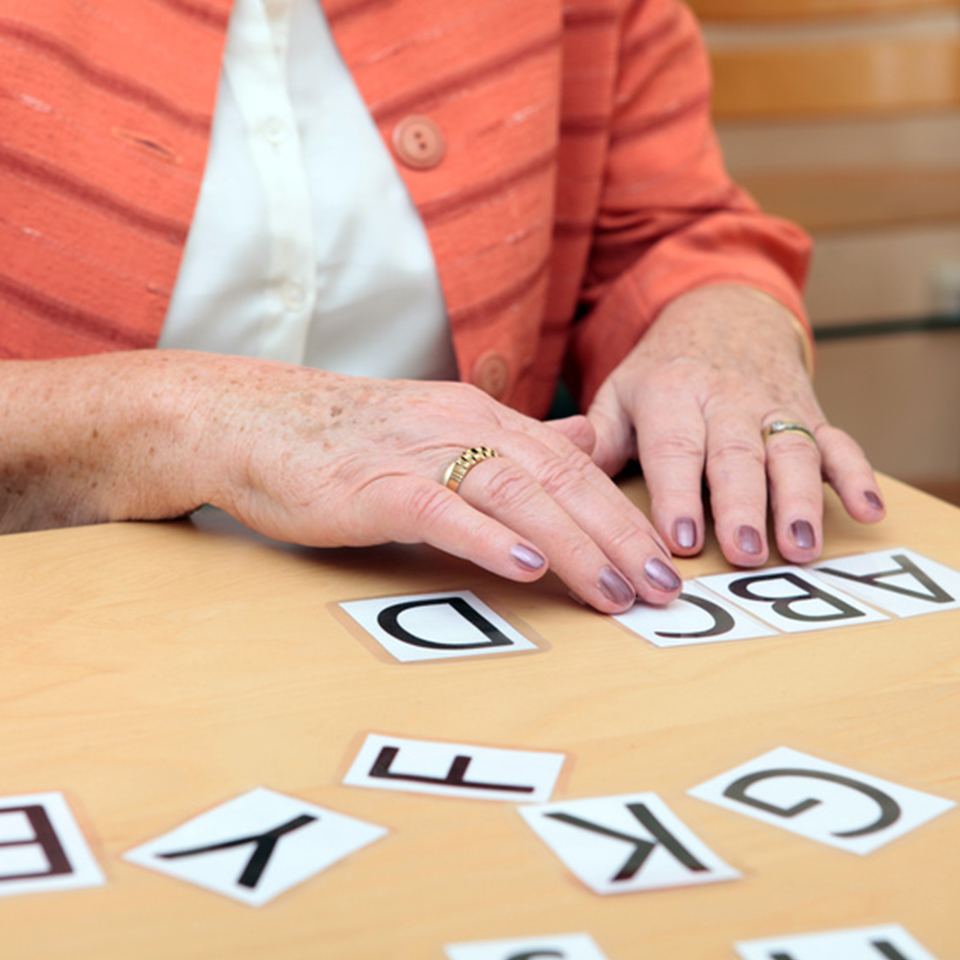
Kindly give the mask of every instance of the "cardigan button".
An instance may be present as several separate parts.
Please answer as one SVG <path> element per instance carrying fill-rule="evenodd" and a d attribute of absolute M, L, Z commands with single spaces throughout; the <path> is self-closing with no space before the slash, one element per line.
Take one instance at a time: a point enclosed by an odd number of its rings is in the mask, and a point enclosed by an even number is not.
<path fill-rule="evenodd" d="M 423 170 L 434 168 L 442 161 L 446 151 L 445 139 L 442 130 L 432 119 L 422 116 L 410 116 L 399 122 L 393 131 L 392 141 L 395 152 L 401 162 L 412 169 Z"/>
<path fill-rule="evenodd" d="M 505 394 L 510 381 L 510 369 L 506 358 L 501 354 L 495 351 L 488 351 L 480 356 L 474 364 L 472 380 L 475 385 L 495 399 L 500 400 Z"/>

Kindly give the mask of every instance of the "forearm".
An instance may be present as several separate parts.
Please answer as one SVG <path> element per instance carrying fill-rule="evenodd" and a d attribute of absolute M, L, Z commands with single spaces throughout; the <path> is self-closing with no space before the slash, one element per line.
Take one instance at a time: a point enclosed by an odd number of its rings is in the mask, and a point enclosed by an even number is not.
<path fill-rule="evenodd" d="M 0 364 L 0 413 L 4 427 L 0 450 L 0 532 L 11 532 L 113 520 L 165 518 L 184 514 L 200 504 L 197 455 L 202 431 L 190 411 L 196 402 L 189 369 L 178 357 L 153 350 L 47 361 L 6 361 Z"/>

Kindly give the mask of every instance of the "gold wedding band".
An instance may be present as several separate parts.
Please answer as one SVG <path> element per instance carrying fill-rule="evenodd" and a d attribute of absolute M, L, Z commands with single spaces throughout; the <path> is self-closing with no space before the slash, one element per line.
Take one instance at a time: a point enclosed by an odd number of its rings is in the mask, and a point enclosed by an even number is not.
<path fill-rule="evenodd" d="M 486 459 L 498 457 L 498 452 L 486 446 L 477 446 L 466 450 L 445 469 L 441 482 L 455 493 L 458 489 L 459 485 L 472 467 Z"/>
<path fill-rule="evenodd" d="M 818 446 L 815 436 L 807 427 L 800 423 L 791 421 L 780 420 L 776 420 L 762 430 L 762 436 L 764 441 L 769 440 L 771 436 L 781 433 L 796 433 L 804 436 L 812 442 L 814 446 Z"/>

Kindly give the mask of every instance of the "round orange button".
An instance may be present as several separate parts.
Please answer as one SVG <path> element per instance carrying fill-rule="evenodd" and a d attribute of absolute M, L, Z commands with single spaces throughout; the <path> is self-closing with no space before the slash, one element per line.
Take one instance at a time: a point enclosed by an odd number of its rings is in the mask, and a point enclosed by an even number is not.
<path fill-rule="evenodd" d="M 410 116 L 399 122 L 393 131 L 392 140 L 395 152 L 402 163 L 414 169 L 429 169 L 438 165 L 444 157 L 446 146 L 442 129 L 431 119 L 424 116 Z"/>
<path fill-rule="evenodd" d="M 506 392 L 510 379 L 510 370 L 506 358 L 501 354 L 495 351 L 488 351 L 478 358 L 473 369 L 473 383 L 482 390 L 495 399 L 501 399 Z"/>

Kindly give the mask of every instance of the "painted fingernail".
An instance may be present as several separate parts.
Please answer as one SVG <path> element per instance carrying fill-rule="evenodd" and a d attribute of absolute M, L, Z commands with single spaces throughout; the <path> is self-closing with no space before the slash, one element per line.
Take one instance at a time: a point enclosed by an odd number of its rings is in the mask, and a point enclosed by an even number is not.
<path fill-rule="evenodd" d="M 531 571 L 535 571 L 541 569 L 547 560 L 538 552 L 523 544 L 516 544 L 511 549 L 510 553 L 517 565 L 526 570 Z"/>
<path fill-rule="evenodd" d="M 676 542 L 681 548 L 688 549 L 694 547 L 696 543 L 697 533 L 696 523 L 690 518 L 679 518 L 674 525 L 674 538 Z"/>
<path fill-rule="evenodd" d="M 636 598 L 635 591 L 619 572 L 608 566 L 603 569 L 598 579 L 598 585 L 607 598 L 613 602 L 620 605 L 632 604 Z"/>
<path fill-rule="evenodd" d="M 762 541 L 759 531 L 751 526 L 745 525 L 741 525 L 736 532 L 736 538 L 740 549 L 746 553 L 755 555 L 762 553 Z"/>
<path fill-rule="evenodd" d="M 663 590 L 672 591 L 680 587 L 682 582 L 680 576 L 669 566 L 657 558 L 652 558 L 645 563 L 644 571 L 649 580 L 655 585 Z"/>
<path fill-rule="evenodd" d="M 866 490 L 863 495 L 865 499 L 872 508 L 882 510 L 884 507 L 883 501 L 877 493 L 871 490 Z"/>
<path fill-rule="evenodd" d="M 797 520 L 792 523 L 790 527 L 790 533 L 796 545 L 802 549 L 808 549 L 815 546 L 815 537 L 812 525 L 807 520 Z"/>
<path fill-rule="evenodd" d="M 571 599 L 579 605 L 583 607 L 587 606 L 586 602 L 577 594 L 571 591 L 568 591 L 568 594 Z"/>

